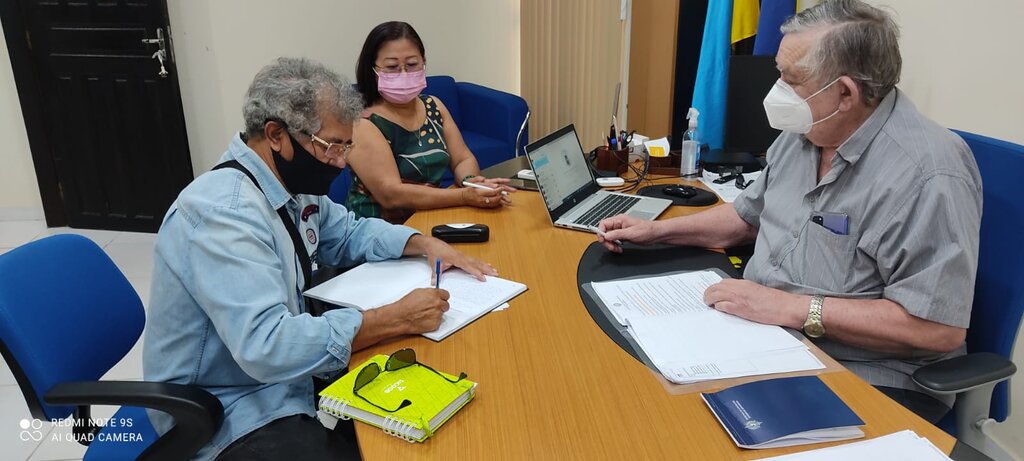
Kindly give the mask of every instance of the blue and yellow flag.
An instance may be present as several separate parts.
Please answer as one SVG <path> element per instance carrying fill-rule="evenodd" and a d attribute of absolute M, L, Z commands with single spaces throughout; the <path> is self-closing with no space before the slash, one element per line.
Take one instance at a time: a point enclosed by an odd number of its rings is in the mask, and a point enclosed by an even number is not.
<path fill-rule="evenodd" d="M 742 40 L 752 37 L 756 34 L 758 29 L 759 9 L 759 0 L 734 0 L 733 5 L 731 39 L 733 45 Z"/>
<path fill-rule="evenodd" d="M 754 55 L 776 55 L 782 38 L 780 27 L 785 20 L 796 13 L 798 0 L 762 0 L 760 7 L 760 12 L 753 52 Z"/>
<path fill-rule="evenodd" d="M 725 107 L 729 64 L 729 58 L 731 54 L 732 12 L 733 3 L 729 1 L 711 1 L 708 8 L 695 84 L 692 106 L 701 113 L 698 127 L 703 138 L 702 142 L 707 144 L 713 149 L 722 148 L 724 135 Z"/>

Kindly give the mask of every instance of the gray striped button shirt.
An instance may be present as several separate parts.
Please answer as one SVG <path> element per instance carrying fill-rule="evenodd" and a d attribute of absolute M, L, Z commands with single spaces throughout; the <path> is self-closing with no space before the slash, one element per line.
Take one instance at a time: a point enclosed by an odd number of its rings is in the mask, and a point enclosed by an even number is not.
<path fill-rule="evenodd" d="M 783 132 L 768 150 L 766 171 L 733 203 L 740 217 L 758 229 L 755 251 L 746 268 L 745 279 L 788 292 L 847 298 L 892 300 L 917 317 L 965 329 L 969 324 L 977 264 L 982 200 L 981 179 L 971 151 L 960 137 L 922 116 L 905 94 L 895 88 L 883 99 L 870 117 L 837 149 L 830 172 L 817 182 L 819 149 L 801 135 Z M 876 352 L 834 342 L 826 337 L 815 341 L 819 347 L 871 384 L 922 391 L 909 377 L 919 366 L 966 353 L 963 346 L 947 355 L 923 350 L 902 354 Z M 843 213 L 849 217 L 849 235 L 838 235 L 810 220 L 813 212 Z M 950 406 L 953 399 L 937 397 Z"/>

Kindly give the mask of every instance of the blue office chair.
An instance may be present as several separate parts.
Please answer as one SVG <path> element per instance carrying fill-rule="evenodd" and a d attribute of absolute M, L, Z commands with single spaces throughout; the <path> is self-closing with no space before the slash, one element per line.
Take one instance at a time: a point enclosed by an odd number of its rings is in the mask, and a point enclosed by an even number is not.
<path fill-rule="evenodd" d="M 1024 146 L 965 132 L 954 131 L 964 139 L 973 152 L 983 180 L 983 210 L 980 234 L 980 251 L 971 322 L 966 338 L 968 354 L 920 368 L 913 376 L 917 383 L 936 393 L 957 395 L 955 407 L 938 425 L 947 432 L 990 457 L 997 458 L 1002 449 L 989 438 L 989 428 L 996 423 L 1004 421 L 1009 414 L 1009 391 L 1007 379 L 1017 371 L 1010 359 L 1024 309 L 1024 268 L 1018 263 L 1024 259 L 1024 239 L 1020 238 L 1024 225 L 1024 206 L 1019 187 L 1019 173 L 1024 170 Z"/>
<path fill-rule="evenodd" d="M 331 184 L 327 195 L 333 202 L 347 206 L 347 196 L 350 190 L 352 183 L 352 177 L 351 168 L 346 166 L 335 180 Z"/>
<path fill-rule="evenodd" d="M 145 315 L 141 301 L 129 282 L 101 249 L 89 239 L 76 235 L 57 235 L 27 244 L 0 256 L 0 351 L 15 376 L 34 418 L 48 421 L 64 419 L 73 414 L 77 421 L 89 421 L 91 405 L 123 405 L 111 419 L 116 423 L 100 428 L 90 424 L 73 427 L 76 440 L 88 447 L 84 460 L 177 460 L 190 458 L 213 437 L 223 420 L 223 407 L 218 399 L 201 388 L 176 384 L 132 381 L 97 381 L 114 365 L 121 360 L 137 341 L 144 327 Z M 159 439 L 149 420 L 145 407 L 165 412 L 175 419 L 176 425 Z"/>
<path fill-rule="evenodd" d="M 477 158 L 480 168 L 483 169 L 514 157 L 516 148 L 515 143 L 528 112 L 528 105 L 522 97 L 468 82 L 456 82 L 451 76 L 429 76 L 424 93 L 436 96 L 442 100 L 456 123 L 467 145 Z M 528 143 L 528 129 L 523 133 L 519 148 Z"/>

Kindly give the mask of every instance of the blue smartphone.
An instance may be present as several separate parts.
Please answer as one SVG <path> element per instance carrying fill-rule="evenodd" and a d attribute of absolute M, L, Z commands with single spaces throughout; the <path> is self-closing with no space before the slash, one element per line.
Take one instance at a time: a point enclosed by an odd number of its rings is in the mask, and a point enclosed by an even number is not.
<path fill-rule="evenodd" d="M 838 235 L 848 235 L 849 229 L 849 219 L 847 215 L 842 213 L 819 212 L 812 214 L 811 219 L 812 222 L 821 226 Z"/>

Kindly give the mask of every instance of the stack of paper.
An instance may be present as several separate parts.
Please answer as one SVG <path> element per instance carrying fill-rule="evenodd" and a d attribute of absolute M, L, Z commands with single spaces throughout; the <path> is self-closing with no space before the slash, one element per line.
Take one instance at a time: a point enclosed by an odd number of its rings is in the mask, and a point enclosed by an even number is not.
<path fill-rule="evenodd" d="M 909 430 L 904 431 L 864 441 L 764 459 L 774 461 L 818 461 L 822 460 L 841 461 L 884 460 L 946 461 L 951 460 L 928 440 Z"/>
<path fill-rule="evenodd" d="M 704 303 L 704 291 L 711 285 L 721 281 L 721 276 L 711 271 L 698 271 L 665 276 L 592 283 L 593 289 L 604 304 L 627 330 L 666 379 L 679 384 L 727 378 L 819 369 L 825 367 L 803 343 L 778 326 L 760 324 L 717 311 Z"/>
<path fill-rule="evenodd" d="M 367 263 L 363 264 L 313 288 L 303 293 L 308 297 L 345 307 L 352 307 L 364 311 L 377 308 L 397 301 L 416 288 L 432 287 L 431 280 L 434 268 L 424 257 Z M 449 310 L 445 312 L 441 326 L 435 331 L 422 334 L 427 338 L 439 341 L 497 307 L 507 306 L 506 302 L 527 289 L 524 284 L 496 277 L 487 276 L 484 283 L 457 268 L 442 273 L 440 287 L 449 292 Z"/>
<path fill-rule="evenodd" d="M 732 203 L 744 191 L 735 186 L 735 180 L 730 180 L 721 184 L 714 183 L 714 180 L 720 178 L 719 174 L 710 172 L 705 170 L 699 180 L 720 196 L 724 203 Z M 754 171 L 756 172 L 743 173 L 744 180 L 748 184 L 760 178 L 761 171 Z"/>

